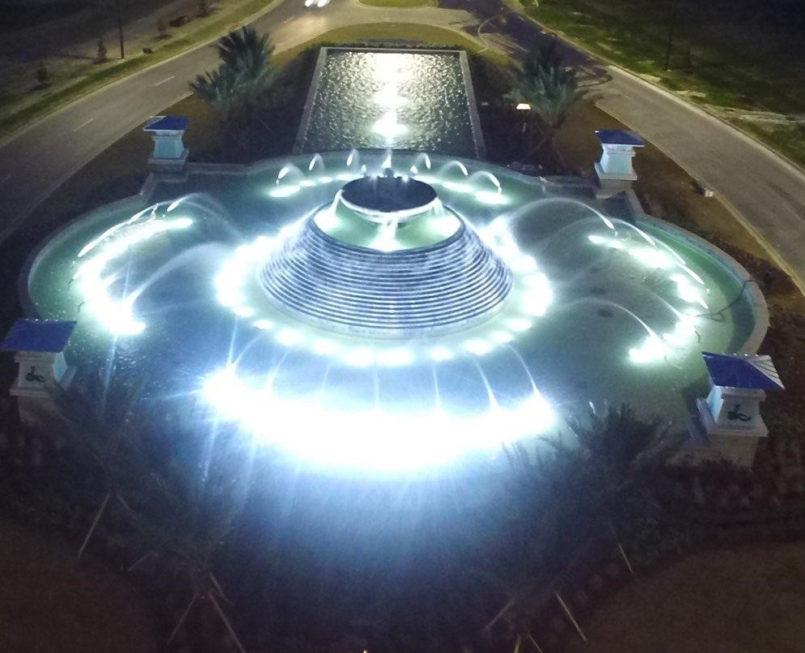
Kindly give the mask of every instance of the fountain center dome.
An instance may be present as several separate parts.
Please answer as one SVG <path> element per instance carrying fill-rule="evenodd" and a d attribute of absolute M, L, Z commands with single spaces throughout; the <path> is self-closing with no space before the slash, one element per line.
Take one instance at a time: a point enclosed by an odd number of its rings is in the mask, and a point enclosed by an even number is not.
<path fill-rule="evenodd" d="M 271 252 L 259 275 L 262 285 L 272 302 L 281 310 L 314 325 L 346 333 L 394 338 L 457 331 L 483 322 L 501 307 L 513 284 L 509 268 L 482 241 L 469 224 L 439 201 L 436 191 L 428 184 L 387 174 L 380 177 L 363 177 L 345 184 L 332 203 L 321 208 L 278 248 Z"/>
<path fill-rule="evenodd" d="M 443 205 L 432 186 L 420 181 L 393 175 L 389 169 L 383 176 L 365 176 L 348 182 L 337 194 L 332 204 L 318 211 L 314 219 L 315 226 L 331 238 L 344 244 L 384 252 L 391 252 L 429 247 L 453 237 L 463 229 L 463 222 L 457 215 Z"/>

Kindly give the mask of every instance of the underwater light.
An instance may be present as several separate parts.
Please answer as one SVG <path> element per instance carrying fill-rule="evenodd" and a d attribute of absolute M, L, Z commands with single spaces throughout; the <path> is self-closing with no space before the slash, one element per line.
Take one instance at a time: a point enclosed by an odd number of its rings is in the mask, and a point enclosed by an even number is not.
<path fill-rule="evenodd" d="M 116 259 L 158 235 L 172 231 L 188 229 L 194 221 L 186 216 L 168 219 L 156 218 L 156 205 L 147 218 L 148 211 L 141 211 L 128 221 L 114 226 L 86 245 L 79 251 L 77 259 L 84 259 L 72 279 L 78 281 L 82 298 L 82 304 L 106 330 L 118 336 L 138 335 L 145 330 L 146 324 L 133 316 L 133 305 L 142 289 L 133 291 L 124 297 L 113 297 L 110 290 L 116 279 L 115 274 L 104 275 L 108 266 Z M 173 202 L 168 209 L 175 208 L 178 202 Z"/>
<path fill-rule="evenodd" d="M 349 395 L 345 395 L 338 410 L 326 407 L 315 397 L 282 397 L 269 385 L 241 378 L 236 367 L 231 366 L 213 373 L 203 384 L 202 395 L 222 419 L 237 423 L 260 444 L 278 447 L 292 456 L 317 466 L 373 472 L 411 472 L 448 464 L 467 454 L 474 453 L 494 457 L 503 445 L 524 437 L 543 433 L 555 424 L 556 417 L 548 402 L 536 391 L 518 403 L 503 408 L 491 395 L 486 412 L 464 415 L 448 412 L 435 405 L 431 408 L 405 412 L 387 412 L 380 407 L 360 408 L 351 405 Z"/>
<path fill-rule="evenodd" d="M 653 362 L 663 359 L 668 353 L 668 349 L 662 341 L 655 334 L 647 337 L 645 341 L 638 347 L 632 348 L 628 351 L 630 360 L 635 363 L 641 364 Z"/>
<path fill-rule="evenodd" d="M 483 204 L 499 206 L 506 205 L 508 202 L 507 198 L 499 191 L 479 191 L 475 193 L 475 199 Z"/>
<path fill-rule="evenodd" d="M 294 195 L 299 192 L 301 186 L 290 184 L 288 185 L 281 185 L 274 188 L 269 191 L 269 195 L 274 198 L 285 198 L 290 197 Z"/>

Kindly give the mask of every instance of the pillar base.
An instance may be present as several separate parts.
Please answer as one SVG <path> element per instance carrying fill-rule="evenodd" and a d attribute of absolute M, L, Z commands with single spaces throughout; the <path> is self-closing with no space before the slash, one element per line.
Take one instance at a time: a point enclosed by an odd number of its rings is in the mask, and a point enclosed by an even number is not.
<path fill-rule="evenodd" d="M 161 179 L 184 181 L 187 176 L 187 165 L 189 154 L 189 149 L 185 148 L 182 153 L 181 157 L 176 158 L 154 157 L 149 157 L 148 164 L 151 171 Z"/>
<path fill-rule="evenodd" d="M 637 174 L 619 174 L 605 173 L 599 162 L 595 162 L 595 171 L 597 182 L 595 193 L 597 199 L 605 199 L 622 192 L 630 190 L 637 179 Z"/>

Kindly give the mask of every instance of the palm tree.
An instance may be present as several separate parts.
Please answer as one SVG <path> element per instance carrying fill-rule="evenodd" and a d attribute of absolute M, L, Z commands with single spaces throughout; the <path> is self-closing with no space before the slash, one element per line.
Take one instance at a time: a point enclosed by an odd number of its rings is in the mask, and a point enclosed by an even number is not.
<path fill-rule="evenodd" d="M 222 66 L 215 70 L 206 72 L 202 75 L 198 75 L 194 81 L 189 85 L 198 97 L 218 112 L 225 124 L 229 124 L 240 104 L 237 88 L 238 82 L 236 74 L 231 68 Z"/>
<path fill-rule="evenodd" d="M 563 440 L 551 440 L 552 448 L 538 457 L 519 446 L 507 450 L 512 470 L 506 481 L 508 493 L 506 527 L 508 541 L 503 547 L 495 569 L 487 576 L 501 597 L 502 606 L 485 628 L 488 632 L 498 624 L 503 623 L 516 651 L 522 649 L 541 650 L 532 631 L 531 616 L 550 601 L 555 601 L 572 617 L 558 593 L 565 584 L 598 556 L 616 550 L 631 572 L 631 565 L 621 544 L 620 533 L 637 524 L 657 518 L 658 505 L 653 500 L 648 478 L 678 443 L 668 436 L 667 426 L 658 420 L 641 421 L 626 404 L 616 409 L 592 410 L 584 418 L 572 417 L 566 421 L 576 438 L 572 445 Z"/>
<path fill-rule="evenodd" d="M 542 73 L 557 68 L 563 68 L 562 56 L 557 47 L 557 42 L 555 38 L 549 44 L 531 50 L 526 56 L 523 61 L 522 70 L 525 75 L 529 77 L 537 76 Z"/>
<path fill-rule="evenodd" d="M 226 121 L 239 117 L 249 120 L 254 117 L 254 112 L 262 95 L 276 78 L 277 70 L 270 61 L 274 48 L 267 34 L 259 35 L 252 28 L 244 27 L 239 30 L 231 32 L 219 40 L 217 47 L 218 55 L 222 62 L 217 70 L 197 76 L 195 80 L 190 82 L 190 86 L 197 96 L 218 111 Z"/>
<path fill-rule="evenodd" d="M 515 86 L 505 97 L 511 101 L 529 104 L 526 126 L 529 136 L 529 148 L 526 158 L 530 157 L 538 149 L 545 146 L 552 155 L 559 158 L 554 148 L 554 139 L 565 120 L 571 107 L 584 95 L 585 91 L 578 89 L 575 69 L 563 66 L 561 55 L 557 52 L 554 42 L 531 53 L 517 72 Z"/>
<path fill-rule="evenodd" d="M 219 57 L 223 62 L 222 66 L 234 71 L 237 81 L 237 93 L 246 103 L 251 104 L 270 86 L 277 74 L 277 70 L 270 62 L 274 47 L 267 34 L 258 35 L 254 29 L 244 26 L 241 30 L 230 33 L 219 40 L 217 48 Z"/>
<path fill-rule="evenodd" d="M 213 556 L 222 546 L 241 512 L 251 483 L 250 470 L 254 451 L 229 432 L 217 431 L 204 437 L 195 432 L 179 432 L 167 422 L 171 410 L 163 408 L 161 420 L 154 419 L 140 404 L 146 381 L 117 377 L 114 383 L 91 376 L 84 391 L 55 391 L 55 398 L 72 432 L 72 440 L 99 474 L 104 495 L 79 550 L 81 556 L 105 513 L 114 505 L 120 509 L 120 514 L 137 535 L 137 544 L 145 547 L 145 554 L 130 566 L 130 571 L 152 554 L 164 558 L 173 574 L 191 585 L 192 597 L 171 633 L 169 641 L 173 639 L 195 604 L 202 601 L 213 608 L 240 651 L 244 649 L 221 605 L 226 597 L 213 571 Z"/>

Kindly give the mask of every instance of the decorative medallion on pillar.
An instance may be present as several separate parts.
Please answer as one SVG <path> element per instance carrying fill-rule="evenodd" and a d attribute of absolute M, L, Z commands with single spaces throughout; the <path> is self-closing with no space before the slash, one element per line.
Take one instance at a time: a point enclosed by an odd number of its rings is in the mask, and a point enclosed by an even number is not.
<path fill-rule="evenodd" d="M 730 448 L 741 447 L 743 454 L 724 456 L 737 464 L 747 466 L 751 465 L 758 439 L 767 436 L 768 430 L 760 414 L 760 404 L 765 398 L 767 390 L 784 390 L 783 385 L 769 355 L 718 354 L 702 352 L 711 380 L 711 389 L 706 399 L 697 399 L 697 405 L 700 418 L 711 444 Z"/>
<path fill-rule="evenodd" d="M 607 197 L 630 188 L 637 177 L 632 165 L 632 159 L 635 155 L 635 149 L 644 147 L 644 141 L 634 132 L 621 130 L 595 130 L 602 148 L 602 154 L 600 159 L 595 165 L 595 170 L 599 186 L 598 197 Z"/>
<path fill-rule="evenodd" d="M 64 387 L 68 385 L 72 375 L 72 369 L 67 366 L 63 353 L 75 326 L 76 321 L 56 321 L 25 319 L 18 319 L 12 326 L 6 337 L 0 344 L 0 350 L 16 352 L 15 361 L 18 365 L 18 374 L 10 390 L 11 394 L 18 397 L 40 397 L 49 398 L 49 389 L 58 384 Z"/>
<path fill-rule="evenodd" d="M 174 174 L 180 174 L 184 172 L 185 167 L 189 153 L 183 142 L 183 135 L 189 123 L 189 118 L 178 116 L 156 116 L 148 121 L 142 130 L 151 134 L 154 144 L 154 150 L 148 162 L 152 169 L 156 172 Z"/>

